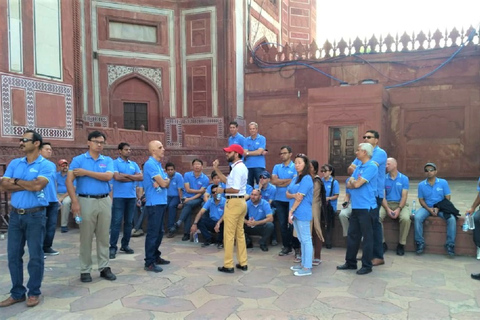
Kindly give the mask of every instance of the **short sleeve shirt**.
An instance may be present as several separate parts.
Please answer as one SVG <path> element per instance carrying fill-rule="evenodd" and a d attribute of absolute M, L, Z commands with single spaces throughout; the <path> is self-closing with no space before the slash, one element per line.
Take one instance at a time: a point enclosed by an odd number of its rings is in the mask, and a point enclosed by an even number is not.
<path fill-rule="evenodd" d="M 280 179 L 292 179 L 296 174 L 295 166 L 294 165 L 293 161 L 289 161 L 291 162 L 286 166 L 282 163 L 280 164 L 276 164 L 273 169 L 272 175 L 276 175 Z M 277 185 L 276 190 L 275 200 L 278 201 L 288 202 L 290 200 L 286 198 L 286 192 L 288 187 L 278 187 Z"/>
<path fill-rule="evenodd" d="M 309 175 L 305 175 L 299 183 L 297 183 L 297 176 L 293 177 L 293 178 L 290 184 L 287 188 L 287 191 L 292 194 L 300 193 L 304 195 L 303 199 L 293 214 L 296 219 L 303 221 L 312 221 L 312 210 L 313 190 L 314 186 L 312 177 Z M 291 209 L 296 199 L 289 199 L 289 208 Z"/>
<path fill-rule="evenodd" d="M 109 156 L 100 155 L 95 161 L 92 157 L 88 151 L 87 152 L 78 156 L 74 157 L 68 171 L 80 168 L 91 171 L 103 173 L 108 172 L 114 173 L 113 161 Z M 99 195 L 108 194 L 110 191 L 110 181 L 103 181 L 87 176 L 75 177 L 76 183 L 76 191 L 78 194 L 91 195 Z"/>
<path fill-rule="evenodd" d="M 136 198 L 136 185 L 135 181 L 122 182 L 117 180 L 113 179 L 113 198 Z M 140 169 L 137 163 L 133 161 L 129 160 L 126 161 L 119 157 L 114 160 L 114 172 L 132 175 L 140 173 Z"/>
<path fill-rule="evenodd" d="M 56 165 L 52 162 L 49 160 L 45 159 L 45 160 L 50 167 L 51 172 L 51 176 L 49 178 L 48 176 L 49 183 L 45 186 L 44 190 L 46 199 L 50 203 L 54 202 L 58 202 L 57 192 L 55 180 L 56 178 Z"/>
<path fill-rule="evenodd" d="M 230 146 L 233 144 L 237 144 L 243 147 L 245 143 L 245 137 L 241 134 L 237 132 L 238 133 L 234 136 L 230 136 L 228 139 L 228 145 Z"/>
<path fill-rule="evenodd" d="M 245 139 L 244 149 L 250 151 L 254 151 L 261 148 L 265 150 L 266 148 L 266 138 L 258 133 L 255 139 L 252 139 L 250 136 Z M 265 155 L 250 156 L 246 156 L 245 164 L 247 168 L 265 168 L 266 166 Z"/>
<path fill-rule="evenodd" d="M 376 196 L 382 198 L 384 197 L 385 179 L 386 166 L 387 156 L 386 152 L 378 146 L 376 146 L 373 151 L 371 160 L 377 165 L 378 169 L 377 178 L 377 183 L 376 181 L 377 187 Z M 360 166 L 361 162 L 357 157 L 352 164 L 356 167 L 356 166 Z"/>
<path fill-rule="evenodd" d="M 377 190 L 377 174 L 379 169 L 375 163 L 371 160 L 367 161 L 367 162 L 356 167 L 354 172 L 352 176 L 356 180 L 363 179 L 367 181 L 359 188 L 350 189 L 352 209 L 375 209 L 377 206 L 376 200 Z"/>
<path fill-rule="evenodd" d="M 402 190 L 409 190 L 409 178 L 402 173 L 398 172 L 396 178 L 393 180 L 389 173 L 385 176 L 385 197 L 387 201 L 400 202 L 402 197 Z"/>
<path fill-rule="evenodd" d="M 276 193 L 277 188 L 273 185 L 270 183 L 269 182 L 265 189 L 260 189 L 261 195 L 262 195 L 262 199 L 267 201 L 268 202 L 272 200 L 274 200 Z M 255 185 L 254 189 L 259 189 L 259 185 Z"/>
<path fill-rule="evenodd" d="M 326 181 L 324 178 L 321 179 L 324 184 L 325 189 L 326 193 L 326 197 L 337 195 L 340 193 L 340 187 L 338 181 L 336 180 L 331 176 L 329 180 Z M 335 200 L 331 200 L 330 203 L 334 210 L 337 210 L 337 205 L 338 201 L 337 199 Z M 333 182 L 333 190 L 331 190 L 332 188 L 332 180 Z"/>
<path fill-rule="evenodd" d="M 178 189 L 183 189 L 184 187 L 184 181 L 183 177 L 180 173 L 176 172 L 175 173 L 170 179 L 170 183 L 168 189 L 168 196 L 179 196 L 179 192 Z"/>
<path fill-rule="evenodd" d="M 262 199 L 261 199 L 257 205 L 256 205 L 250 200 L 247 201 L 247 215 L 249 219 L 253 217 L 253 220 L 258 221 L 265 219 L 267 216 L 272 214 L 272 212 L 271 208 L 269 204 L 266 200 Z"/>
<path fill-rule="evenodd" d="M 212 194 L 212 190 L 211 192 L 212 186 L 215 184 L 210 184 L 207 188 L 205 194 L 208 194 L 210 197 Z M 220 188 L 225 189 L 225 183 L 221 182 L 218 185 Z M 225 194 L 221 194 L 222 197 L 225 197 Z"/>
<path fill-rule="evenodd" d="M 202 188 L 207 188 L 209 184 L 209 180 L 207 176 L 202 172 L 198 177 L 195 176 L 193 171 L 189 171 L 191 172 L 186 172 L 184 175 L 184 184 L 189 183 L 189 187 L 192 189 L 196 190 L 200 190 Z M 193 193 L 188 193 L 189 192 L 185 191 L 183 196 L 187 198 L 192 197 L 196 195 Z"/>
<path fill-rule="evenodd" d="M 217 205 L 213 198 L 209 198 L 209 200 L 203 205 L 203 209 L 208 210 L 209 212 L 210 218 L 214 221 L 218 221 L 223 216 L 226 200 L 225 198 L 221 198 Z"/>
<path fill-rule="evenodd" d="M 429 184 L 427 179 L 419 183 L 418 188 L 418 198 L 424 200 L 428 207 L 433 207 L 437 203 L 443 200 L 447 196 L 451 194 L 451 192 L 448 183 L 445 179 L 436 178 L 435 182 L 433 186 Z"/>
<path fill-rule="evenodd" d="M 67 193 L 66 182 L 67 174 L 63 175 L 62 174 L 59 170 L 57 173 L 56 171 L 56 179 L 57 189 L 57 193 L 62 194 Z"/>
<path fill-rule="evenodd" d="M 226 188 L 232 188 L 240 191 L 236 195 L 246 195 L 246 189 L 248 174 L 248 170 L 242 160 L 239 160 L 231 165 L 232 169 L 230 173 L 227 178 Z"/>
<path fill-rule="evenodd" d="M 41 177 L 47 179 L 49 183 L 55 183 L 49 179 L 53 176 L 52 167 L 48 163 L 46 159 L 39 155 L 32 163 L 28 163 L 26 157 L 13 159 L 9 164 L 3 177 L 5 179 L 17 179 L 29 181 L 37 179 Z M 48 200 L 46 199 L 44 189 L 37 191 L 22 191 L 12 192 L 11 197 L 11 203 L 14 208 L 21 209 L 27 209 L 42 206 L 48 206 Z"/>
<path fill-rule="evenodd" d="M 145 193 L 146 201 L 146 206 L 150 206 L 161 205 L 167 204 L 167 188 L 160 187 L 156 188 L 154 187 L 155 177 L 158 176 L 162 177 L 163 179 L 167 179 L 167 175 L 163 169 L 160 162 L 153 157 L 149 157 L 149 159 L 145 162 L 144 166 L 143 179 L 143 185 Z"/>

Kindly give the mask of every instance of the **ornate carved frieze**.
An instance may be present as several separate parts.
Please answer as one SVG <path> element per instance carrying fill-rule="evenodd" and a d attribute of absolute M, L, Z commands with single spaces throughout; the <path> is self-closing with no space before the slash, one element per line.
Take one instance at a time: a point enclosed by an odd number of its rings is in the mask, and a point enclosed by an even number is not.
<path fill-rule="evenodd" d="M 34 129 L 41 134 L 44 138 L 48 138 L 74 140 L 73 109 L 73 91 L 72 86 L 60 83 L 55 83 L 43 80 L 26 78 L 15 75 L 0 73 L 1 91 L 2 125 L 2 136 L 6 137 L 13 136 L 19 136 L 29 129 Z M 60 128 L 37 127 L 37 122 L 36 105 L 35 94 L 40 93 L 52 94 L 63 97 L 65 102 L 65 128 Z M 26 120 L 26 125 L 15 125 L 13 121 L 13 116 L 14 108 L 25 108 Z M 12 96 L 12 89 L 21 89 L 25 91 L 25 105 L 13 105 Z M 55 113 L 54 109 L 51 113 Z"/>
<path fill-rule="evenodd" d="M 182 125 L 192 124 L 199 125 L 210 125 L 215 124 L 217 127 L 217 138 L 224 138 L 224 129 L 223 118 L 169 118 L 165 120 L 166 145 L 172 147 L 182 147 L 182 140 L 183 136 L 182 129 Z M 175 126 L 177 135 L 176 137 L 176 141 L 173 141 L 172 130 L 172 126 Z"/>
<path fill-rule="evenodd" d="M 151 68 L 131 66 L 118 65 L 114 65 L 108 64 L 108 86 L 110 87 L 114 82 L 120 78 L 130 74 L 135 73 L 139 74 L 152 81 L 156 86 L 160 91 L 162 87 L 162 82 L 161 75 L 162 77 L 162 72 L 161 68 Z"/>
<path fill-rule="evenodd" d="M 108 127 L 108 117 L 106 116 L 93 115 L 89 115 L 85 114 L 84 116 L 83 114 L 83 119 L 87 126 L 96 127 L 94 126 Z"/>

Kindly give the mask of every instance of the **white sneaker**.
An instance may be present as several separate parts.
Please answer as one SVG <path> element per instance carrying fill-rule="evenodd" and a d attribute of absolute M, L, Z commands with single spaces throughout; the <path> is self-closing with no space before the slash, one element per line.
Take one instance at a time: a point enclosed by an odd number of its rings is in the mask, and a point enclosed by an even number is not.
<path fill-rule="evenodd" d="M 477 260 L 480 260 L 480 247 L 477 247 Z"/>

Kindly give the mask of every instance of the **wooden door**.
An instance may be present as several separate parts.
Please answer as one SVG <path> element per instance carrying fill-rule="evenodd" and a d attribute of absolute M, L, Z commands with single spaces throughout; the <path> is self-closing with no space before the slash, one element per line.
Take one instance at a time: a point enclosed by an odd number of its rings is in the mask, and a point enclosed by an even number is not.
<path fill-rule="evenodd" d="M 338 176 L 348 176 L 347 169 L 356 157 L 355 152 L 357 147 L 358 127 L 354 126 L 347 126 L 343 127 L 329 127 L 329 162 L 335 169 L 335 174 Z"/>

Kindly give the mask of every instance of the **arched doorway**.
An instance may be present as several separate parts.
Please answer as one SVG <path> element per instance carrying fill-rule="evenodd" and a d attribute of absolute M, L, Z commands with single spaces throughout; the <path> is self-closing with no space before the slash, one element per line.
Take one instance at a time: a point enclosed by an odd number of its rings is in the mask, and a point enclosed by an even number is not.
<path fill-rule="evenodd" d="M 110 100 L 111 104 L 110 115 L 111 123 L 116 122 L 118 127 L 128 129 L 139 130 L 142 124 L 148 131 L 160 132 L 163 130 L 162 123 L 161 100 L 158 91 L 146 80 L 136 75 L 131 75 L 119 80 L 117 85 L 112 88 Z"/>

